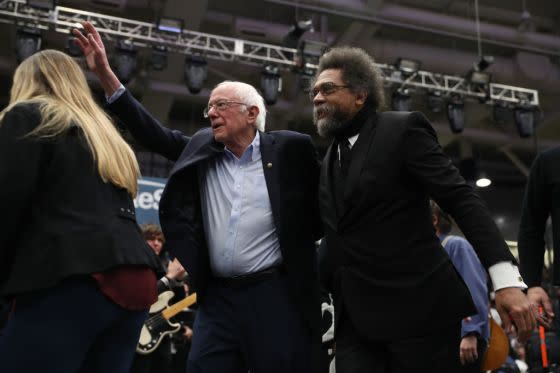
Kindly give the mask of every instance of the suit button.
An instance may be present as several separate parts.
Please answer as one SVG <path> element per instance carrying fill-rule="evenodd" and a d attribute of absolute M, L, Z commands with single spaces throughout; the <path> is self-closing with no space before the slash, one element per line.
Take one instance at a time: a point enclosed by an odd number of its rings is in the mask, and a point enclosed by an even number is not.
<path fill-rule="evenodd" d="M 120 211 L 123 212 L 124 212 L 124 208 L 120 208 Z"/>

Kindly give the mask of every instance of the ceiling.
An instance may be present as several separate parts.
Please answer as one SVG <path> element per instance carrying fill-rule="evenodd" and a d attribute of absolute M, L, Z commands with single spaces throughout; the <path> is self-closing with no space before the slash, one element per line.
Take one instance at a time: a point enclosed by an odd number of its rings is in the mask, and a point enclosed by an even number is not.
<path fill-rule="evenodd" d="M 326 42 L 331 45 L 349 45 L 362 47 L 373 55 L 377 62 L 392 64 L 398 57 L 411 58 L 421 61 L 421 69 L 436 73 L 464 76 L 478 58 L 478 50 L 475 0 L 218 0 L 187 1 L 183 0 L 59 0 L 61 6 L 153 23 L 159 15 L 185 19 L 185 28 L 207 33 L 278 45 L 296 20 L 312 19 L 314 30 L 303 35 L 303 39 Z M 423 111 L 430 118 L 447 153 L 456 160 L 474 155 L 482 169 L 495 180 L 494 187 L 518 191 L 515 198 L 520 200 L 526 172 L 536 153 L 549 146 L 560 146 L 560 2 L 552 0 L 478 0 L 482 54 L 495 56 L 495 63 L 488 69 L 494 82 L 538 90 L 542 115 L 534 138 L 523 139 L 518 136 L 512 115 L 502 124 L 495 123 L 491 106 L 472 101 L 465 104 L 466 125 L 462 134 L 451 134 L 445 114 L 431 112 L 426 105 L 426 93 L 418 91 L 413 95 L 413 109 Z M 259 86 L 260 67 L 236 62 L 210 60 L 207 87 L 196 95 L 190 93 L 184 83 L 184 55 L 170 54 L 168 69 L 154 72 L 149 65 L 149 53 L 143 50 L 136 78 L 128 86 L 155 116 L 170 126 L 191 133 L 206 125 L 201 113 L 211 88 L 221 80 L 241 80 Z M 312 134 L 321 153 L 325 150 L 326 142 L 315 135 L 311 119 L 311 108 L 308 97 L 303 93 L 296 74 L 286 70 L 282 75 L 282 91 L 277 103 L 269 108 L 268 129 L 291 129 Z M 0 106 L 7 104 L 11 75 L 16 65 L 14 53 L 16 26 L 9 22 L 0 22 Z M 66 36 L 52 31 L 44 33 L 44 47 L 63 49 Z M 512 211 L 504 215 L 519 215 Z"/>

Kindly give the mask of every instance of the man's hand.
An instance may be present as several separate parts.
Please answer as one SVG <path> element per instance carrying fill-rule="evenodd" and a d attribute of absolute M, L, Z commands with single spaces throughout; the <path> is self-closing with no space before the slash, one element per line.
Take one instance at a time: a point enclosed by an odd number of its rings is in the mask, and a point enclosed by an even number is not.
<path fill-rule="evenodd" d="M 110 96 L 116 91 L 121 84 L 117 77 L 111 69 L 109 63 L 104 45 L 100 35 L 93 25 L 89 22 L 82 22 L 85 35 L 76 28 L 72 30 L 73 35 L 76 37 L 75 42 L 80 48 L 86 58 L 87 64 L 89 69 L 96 74 L 107 95 Z"/>
<path fill-rule="evenodd" d="M 474 335 L 469 335 L 462 338 L 460 345 L 460 360 L 462 365 L 475 362 L 478 358 L 477 343 L 477 337 Z"/>
<path fill-rule="evenodd" d="M 530 287 L 527 292 L 527 297 L 531 303 L 538 307 L 542 307 L 543 313 L 538 319 L 539 323 L 546 327 L 550 327 L 554 314 L 552 304 L 548 295 L 545 290 L 541 287 Z"/>
<path fill-rule="evenodd" d="M 518 339 L 521 343 L 525 343 L 529 338 L 537 325 L 536 316 L 537 316 L 535 308 L 520 288 L 511 287 L 500 289 L 495 292 L 496 296 L 495 300 L 497 309 L 504 324 L 504 328 L 506 332 L 516 335 Z"/>
<path fill-rule="evenodd" d="M 185 272 L 185 270 L 178 260 L 175 258 L 174 260 L 169 263 L 167 272 L 166 276 L 170 279 L 180 279 L 184 276 Z"/>

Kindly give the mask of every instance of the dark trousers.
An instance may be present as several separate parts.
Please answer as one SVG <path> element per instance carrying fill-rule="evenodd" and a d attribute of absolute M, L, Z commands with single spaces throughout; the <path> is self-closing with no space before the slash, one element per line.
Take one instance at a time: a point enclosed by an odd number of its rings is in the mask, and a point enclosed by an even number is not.
<path fill-rule="evenodd" d="M 418 337 L 387 341 L 369 340 L 360 335 L 345 313 L 343 313 L 335 334 L 336 342 L 336 373 L 343 373 L 448 373 L 456 373 L 462 371 L 459 359 L 459 348 L 461 323 L 449 325 L 428 335 Z"/>
<path fill-rule="evenodd" d="M 192 343 L 187 365 L 188 373 L 247 373 L 248 369 L 252 373 L 309 373 L 311 361 L 310 334 L 305 326 L 300 312 L 289 295 L 286 274 L 275 273 L 254 284 L 236 287 L 215 281 L 210 284 L 203 302 L 199 306 L 194 324 Z"/>
<path fill-rule="evenodd" d="M 145 355 L 137 353 L 135 354 L 130 371 L 130 373 L 173 373 L 172 369 L 173 357 L 171 349 L 171 340 L 169 336 L 166 336 L 157 348 L 152 353 Z M 179 372 L 184 373 L 184 371 Z"/>
<path fill-rule="evenodd" d="M 17 297 L 14 310 L 0 338 L 0 370 L 4 373 L 72 373 L 76 372 L 107 373 L 128 373 L 139 336 L 140 329 L 147 315 L 147 311 L 128 311 L 115 304 L 102 294 L 92 278 L 66 280 L 52 288 L 31 293 Z"/>

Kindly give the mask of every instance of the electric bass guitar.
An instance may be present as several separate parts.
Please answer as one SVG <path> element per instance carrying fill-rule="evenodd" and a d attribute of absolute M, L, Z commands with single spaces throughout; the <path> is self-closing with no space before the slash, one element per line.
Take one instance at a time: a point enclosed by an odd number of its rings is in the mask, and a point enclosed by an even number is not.
<path fill-rule="evenodd" d="M 172 323 L 168 320 L 185 308 L 190 306 L 196 303 L 196 292 L 171 306 L 168 305 L 169 301 L 175 294 L 171 291 L 167 291 L 160 294 L 156 303 L 151 306 L 149 312 L 150 315 L 142 327 L 138 344 L 136 350 L 138 353 L 146 355 L 154 351 L 162 341 L 164 336 L 172 334 L 176 332 L 181 328 L 181 324 L 177 323 Z"/>

